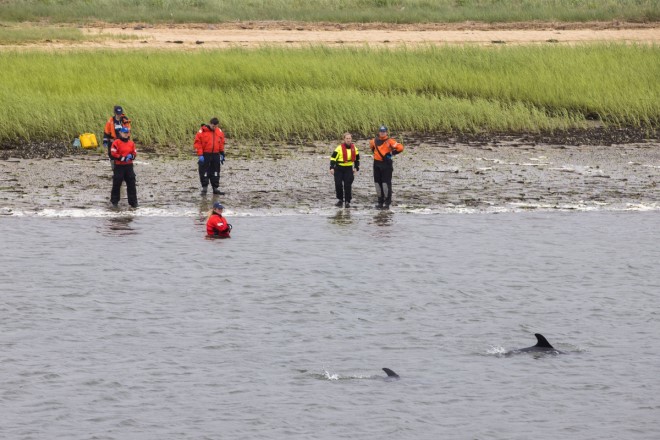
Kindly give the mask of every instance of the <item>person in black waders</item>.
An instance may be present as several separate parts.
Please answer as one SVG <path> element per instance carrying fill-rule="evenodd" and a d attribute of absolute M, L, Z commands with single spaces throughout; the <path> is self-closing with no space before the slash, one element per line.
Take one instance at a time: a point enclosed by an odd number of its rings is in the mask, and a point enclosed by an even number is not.
<path fill-rule="evenodd" d="M 341 207 L 345 204 L 345 208 L 350 208 L 350 203 L 352 199 L 352 184 L 354 180 L 354 174 L 353 167 L 356 175 L 359 171 L 359 153 L 357 148 L 352 142 L 352 135 L 349 133 L 344 133 L 343 142 L 335 149 L 331 156 L 330 163 L 330 173 L 334 175 L 336 195 L 338 201 L 335 206 Z"/>
<path fill-rule="evenodd" d="M 137 208 L 138 204 L 136 188 L 136 176 L 133 169 L 133 161 L 137 154 L 134 142 L 129 138 L 130 130 L 123 126 L 119 131 L 119 138 L 114 141 L 110 148 L 110 156 L 114 159 L 113 182 L 111 193 L 111 202 L 114 207 L 117 207 L 120 197 L 120 189 L 123 182 L 126 181 L 128 202 L 131 207 Z"/>
<path fill-rule="evenodd" d="M 378 200 L 377 209 L 389 209 L 392 198 L 392 192 L 393 156 L 402 152 L 405 148 L 395 140 L 389 137 L 387 127 L 383 125 L 379 129 L 378 136 L 370 141 L 370 147 L 373 153 L 373 169 L 374 179 Z"/>
<path fill-rule="evenodd" d="M 194 145 L 198 158 L 198 168 L 201 186 L 201 194 L 206 196 L 208 188 L 209 179 L 213 189 L 213 194 L 220 195 L 226 194 L 219 189 L 220 169 L 225 160 L 225 136 L 223 132 L 219 127 L 219 119 L 215 117 L 210 120 L 209 124 L 202 124 L 195 137 Z"/>
<path fill-rule="evenodd" d="M 131 127 L 131 120 L 125 115 L 122 107 L 118 105 L 114 106 L 113 114 L 106 123 L 104 128 L 103 145 L 106 149 L 111 162 L 111 165 L 114 170 L 114 161 L 110 153 L 110 148 L 112 144 L 118 137 L 119 130 L 124 127 L 130 129 Z"/>

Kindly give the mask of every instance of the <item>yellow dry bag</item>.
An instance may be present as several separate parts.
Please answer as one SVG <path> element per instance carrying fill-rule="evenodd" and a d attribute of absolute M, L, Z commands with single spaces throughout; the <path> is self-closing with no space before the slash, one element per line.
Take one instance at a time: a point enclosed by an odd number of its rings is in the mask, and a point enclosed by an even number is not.
<path fill-rule="evenodd" d="M 84 133 L 79 136 L 79 137 L 82 148 L 87 149 L 96 148 L 98 147 L 98 143 L 95 134 L 91 133 Z"/>

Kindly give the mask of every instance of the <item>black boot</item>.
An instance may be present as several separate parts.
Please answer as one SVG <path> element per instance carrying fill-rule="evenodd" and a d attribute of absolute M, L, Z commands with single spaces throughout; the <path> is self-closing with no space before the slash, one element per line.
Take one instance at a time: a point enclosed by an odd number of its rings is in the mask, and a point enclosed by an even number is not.
<path fill-rule="evenodd" d="M 335 206 L 338 207 L 342 207 L 344 203 L 342 200 L 338 200 L 340 201 L 336 202 Z"/>

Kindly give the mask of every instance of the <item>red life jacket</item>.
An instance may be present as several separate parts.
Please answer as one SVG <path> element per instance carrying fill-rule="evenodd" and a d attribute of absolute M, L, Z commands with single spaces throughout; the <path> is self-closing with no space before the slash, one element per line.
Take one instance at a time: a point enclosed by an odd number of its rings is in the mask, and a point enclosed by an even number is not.
<path fill-rule="evenodd" d="M 347 160 L 347 148 L 345 143 L 342 143 L 342 156 L 343 162 L 354 162 L 355 160 L 356 154 L 356 150 L 354 144 L 350 144 L 351 156 L 351 161 Z"/>

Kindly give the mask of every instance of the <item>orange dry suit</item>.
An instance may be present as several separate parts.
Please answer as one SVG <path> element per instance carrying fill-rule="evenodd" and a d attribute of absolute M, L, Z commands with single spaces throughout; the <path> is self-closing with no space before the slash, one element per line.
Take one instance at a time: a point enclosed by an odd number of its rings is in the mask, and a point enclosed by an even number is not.
<path fill-rule="evenodd" d="M 207 235 L 209 236 L 226 238 L 230 238 L 231 225 L 229 225 L 224 217 L 214 212 L 209 217 L 207 221 Z"/>
<path fill-rule="evenodd" d="M 219 127 L 212 129 L 209 125 L 203 124 L 195 136 L 194 145 L 197 155 L 200 159 L 198 167 L 198 171 L 202 187 L 206 188 L 210 182 L 215 191 L 219 186 L 221 164 L 224 163 L 225 139 L 225 135 Z"/>
<path fill-rule="evenodd" d="M 378 200 L 378 208 L 382 207 L 384 203 L 388 208 L 391 203 L 392 195 L 392 185 L 391 185 L 393 170 L 393 156 L 400 153 L 404 150 L 404 146 L 400 144 L 394 139 L 386 135 L 380 135 L 370 141 L 370 147 L 373 152 L 374 164 L 373 169 L 374 179 Z"/>
<path fill-rule="evenodd" d="M 108 150 L 108 154 L 111 159 L 113 158 L 110 154 L 110 147 L 114 141 L 118 138 L 118 134 L 119 130 L 123 127 L 131 129 L 131 121 L 125 114 L 119 115 L 119 119 L 116 120 L 114 116 L 109 118 L 104 127 L 103 144 Z"/>
<path fill-rule="evenodd" d="M 198 156 L 203 155 L 203 153 L 224 153 L 225 141 L 225 136 L 222 130 L 217 126 L 214 131 L 210 126 L 203 124 L 195 136 L 194 147 Z"/>

